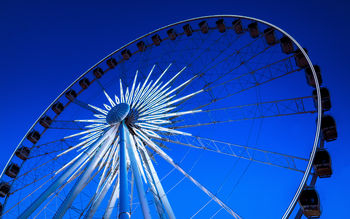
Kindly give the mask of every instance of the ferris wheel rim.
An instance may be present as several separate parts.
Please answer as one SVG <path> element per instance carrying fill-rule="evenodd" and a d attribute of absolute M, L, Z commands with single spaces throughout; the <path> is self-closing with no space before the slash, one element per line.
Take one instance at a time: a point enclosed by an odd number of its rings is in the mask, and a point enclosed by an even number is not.
<path fill-rule="evenodd" d="M 237 18 L 249 20 L 258 22 L 264 24 L 277 30 L 292 40 L 305 57 L 312 72 L 313 77 L 315 81 L 315 86 L 317 97 L 317 113 L 316 130 L 312 150 L 309 157 L 307 166 L 302 179 L 294 196 L 282 218 L 288 218 L 292 212 L 298 200 L 299 195 L 306 184 L 309 176 L 310 176 L 313 162 L 318 144 L 320 136 L 322 113 L 321 95 L 320 86 L 316 72 L 310 59 L 308 55 L 304 50 L 302 46 L 290 35 L 285 31 L 279 27 L 266 21 L 252 17 L 247 16 L 237 15 L 223 14 L 225 15 L 214 15 L 202 16 L 188 19 L 177 22 L 161 27 L 139 37 L 135 39 L 115 50 L 103 58 L 83 73 L 60 93 L 42 113 L 28 130 L 14 150 L 8 161 L 4 167 L 1 173 L 0 178 L 2 178 L 5 171 L 8 166 L 13 158 L 17 149 L 21 146 L 27 135 L 32 131 L 39 121 L 60 98 L 74 85 L 87 74 L 109 58 L 131 45 L 153 34 L 171 27 L 190 22 L 199 20 L 217 18 Z"/>

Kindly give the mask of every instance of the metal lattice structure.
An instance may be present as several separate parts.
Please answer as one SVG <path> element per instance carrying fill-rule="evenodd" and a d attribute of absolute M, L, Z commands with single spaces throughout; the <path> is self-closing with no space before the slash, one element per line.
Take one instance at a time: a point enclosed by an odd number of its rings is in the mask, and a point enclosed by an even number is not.
<path fill-rule="evenodd" d="M 313 66 L 304 49 L 289 35 L 278 27 L 258 19 L 231 15 L 220 15 L 190 19 L 160 28 L 133 41 L 115 51 L 90 68 L 61 93 L 42 114 L 18 145 L 1 175 L 0 194 L 2 198 L 2 218 L 41 218 L 45 217 L 62 218 L 102 218 L 158 217 L 162 218 L 193 217 L 201 214 L 221 217 L 228 216 L 235 218 L 250 217 L 252 212 L 244 206 L 256 204 L 263 208 L 273 200 L 280 200 L 282 207 L 268 211 L 263 217 L 273 217 L 277 215 L 287 218 L 292 215 L 299 219 L 302 214 L 312 217 L 319 213 L 319 204 L 310 211 L 305 196 L 314 194 L 307 185 L 315 185 L 317 177 L 330 177 L 329 168 L 324 161 L 328 154 L 323 150 L 324 141 L 336 140 L 335 122 L 322 114 L 330 108 L 329 91 L 319 87 L 322 82 L 318 67 Z M 285 192 L 265 193 L 264 189 L 248 186 L 253 183 L 283 189 L 281 185 L 286 186 Z M 254 191 L 256 201 L 244 202 L 244 197 L 248 188 Z M 293 211 L 299 199 L 301 207 L 300 211 Z M 185 193 L 188 201 L 178 197 L 178 193 Z M 263 172 L 265 177 L 257 179 Z"/>

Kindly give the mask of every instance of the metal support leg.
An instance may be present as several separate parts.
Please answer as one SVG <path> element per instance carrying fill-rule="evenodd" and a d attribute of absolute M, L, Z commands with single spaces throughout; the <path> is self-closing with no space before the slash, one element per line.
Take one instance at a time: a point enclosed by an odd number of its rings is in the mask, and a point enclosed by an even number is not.
<path fill-rule="evenodd" d="M 122 121 L 120 127 L 120 159 L 119 163 L 120 163 L 119 167 L 120 175 L 120 180 L 119 201 L 119 214 L 118 218 L 121 219 L 129 219 L 130 217 L 130 211 L 128 199 L 129 199 L 128 194 L 128 175 L 127 171 L 126 154 L 127 153 L 126 148 L 126 133 L 124 121 Z"/>
<path fill-rule="evenodd" d="M 154 184 L 155 184 L 155 180 L 154 179 L 151 175 L 151 172 L 149 168 L 147 163 L 145 162 L 146 160 L 146 158 L 143 150 L 140 150 L 140 153 L 144 162 L 143 161 L 144 168 L 145 166 L 145 171 L 149 185 L 149 187 L 152 193 L 156 207 L 158 214 L 160 219 L 167 219 L 167 217 L 165 213 L 165 211 L 161 202 L 159 193 Z"/>
<path fill-rule="evenodd" d="M 150 172 L 155 184 L 156 189 L 157 189 L 160 200 L 163 205 L 164 208 L 167 213 L 169 219 L 174 219 L 176 218 L 171 206 L 169 202 L 166 194 L 162 186 L 161 182 L 149 157 L 147 153 L 148 152 L 143 153 L 146 155 L 147 159 L 147 167 L 149 168 Z M 159 211 L 158 213 L 160 213 Z"/>
<path fill-rule="evenodd" d="M 138 167 L 136 157 L 136 153 L 135 155 L 136 149 L 135 144 L 128 131 L 126 127 L 124 127 L 125 133 L 126 133 L 127 149 L 130 160 L 131 166 L 135 179 L 139 200 L 141 204 L 143 215 L 145 219 L 150 219 L 151 217 L 149 208 L 146 196 L 144 189 L 142 180 L 139 168 Z M 125 126 L 124 122 L 122 125 Z"/>
<path fill-rule="evenodd" d="M 165 210 L 168 215 L 168 217 L 164 214 L 163 209 L 157 208 L 158 213 L 160 216 L 160 218 L 165 218 L 174 219 L 176 218 L 173 211 L 171 206 L 168 200 L 166 193 L 165 193 L 163 188 L 156 171 L 152 163 L 151 159 L 147 153 L 145 148 L 141 145 L 140 145 L 142 148 L 146 167 L 148 170 L 151 176 L 155 186 L 155 188 L 157 192 L 158 197 Z"/>

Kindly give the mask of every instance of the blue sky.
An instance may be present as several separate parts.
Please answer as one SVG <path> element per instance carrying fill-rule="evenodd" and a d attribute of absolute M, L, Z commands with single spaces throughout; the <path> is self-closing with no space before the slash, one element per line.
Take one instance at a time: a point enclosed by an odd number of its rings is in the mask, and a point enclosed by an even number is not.
<path fill-rule="evenodd" d="M 109 53 L 137 37 L 162 26 L 181 20 L 199 16 L 217 14 L 233 14 L 251 16 L 273 23 L 291 34 L 300 44 L 308 49 L 311 60 L 321 66 L 324 84 L 330 89 L 333 107 L 331 113 L 336 119 L 339 137 L 337 141 L 327 144 L 333 161 L 334 175 L 329 179 L 319 180 L 317 184 L 319 189 L 324 213 L 322 218 L 340 218 L 346 214 L 349 192 L 348 185 L 350 167 L 347 156 L 350 151 L 347 135 L 348 128 L 346 124 L 350 122 L 347 115 L 349 97 L 348 82 L 350 78 L 348 70 L 349 34 L 349 2 L 345 1 L 235 1 L 161 1 L 105 1 L 93 2 L 47 1 L 18 2 L 2 0 L 0 11 L 0 25 L 1 29 L 0 40 L 1 56 L 0 63 L 2 74 L 0 97 L 2 103 L 0 108 L 2 128 L 0 134 L 1 143 L 0 168 L 4 166 L 17 144 L 35 120 L 59 93 L 84 71 Z"/>

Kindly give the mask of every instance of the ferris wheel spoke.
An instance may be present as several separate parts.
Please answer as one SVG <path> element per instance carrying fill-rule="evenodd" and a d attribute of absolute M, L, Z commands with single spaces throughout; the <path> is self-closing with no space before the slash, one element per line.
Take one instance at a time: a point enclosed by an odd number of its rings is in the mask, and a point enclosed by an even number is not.
<path fill-rule="evenodd" d="M 174 98 L 178 93 L 192 82 L 198 76 L 194 76 L 177 87 L 168 92 L 167 92 L 169 88 L 168 88 L 163 91 L 158 95 L 151 99 L 150 100 L 144 107 L 139 110 L 140 115 L 144 115 L 157 113 L 165 107 L 167 106 L 166 103 Z M 174 93 L 176 93 L 174 95 L 170 95 Z M 180 102 L 182 101 L 184 100 L 180 100 Z M 185 69 L 184 67 L 183 70 Z"/>
<path fill-rule="evenodd" d="M 116 160 L 113 159 L 117 159 L 118 155 L 118 151 L 117 146 L 119 139 L 117 139 L 113 145 L 110 153 L 105 153 L 108 154 L 108 158 L 105 165 L 104 170 L 100 178 L 99 184 L 98 185 L 96 191 L 98 191 L 102 184 L 105 180 L 105 177 L 108 169 L 111 168 L 112 170 L 115 169 L 115 166 L 119 160 L 114 161 Z M 102 167 L 102 165 L 100 165 L 99 169 L 103 168 Z M 111 171 L 110 169 L 109 172 Z"/>
<path fill-rule="evenodd" d="M 101 83 L 100 79 L 96 78 L 96 81 L 102 91 L 105 92 L 106 90 L 102 83 Z M 105 73 L 111 69 L 107 69 L 103 72 Z"/>
<path fill-rule="evenodd" d="M 96 191 L 97 196 L 94 198 L 93 203 L 88 214 L 92 216 L 94 215 L 101 202 L 104 198 L 110 187 L 112 185 L 116 178 L 118 174 L 119 166 L 119 158 L 117 154 L 117 150 L 113 150 L 111 154 L 110 152 L 109 158 L 102 174 L 98 185 Z M 107 176 L 105 176 L 106 172 L 109 169 Z M 113 147 L 115 149 L 116 143 L 115 143 Z"/>
<path fill-rule="evenodd" d="M 15 194 L 15 193 L 20 191 L 26 188 L 31 185 L 36 183 L 45 178 L 51 175 L 54 175 L 56 171 L 53 171 L 49 173 L 43 176 L 42 176 L 39 178 L 34 179 L 33 181 L 21 186 L 22 187 L 16 188 L 16 190 L 10 192 L 9 195 Z"/>
<path fill-rule="evenodd" d="M 39 165 L 36 165 L 31 168 L 27 171 L 18 176 L 14 181 L 26 176 L 33 172 L 33 173 L 37 174 L 36 170 L 37 171 L 41 168 L 45 166 L 50 165 L 50 167 L 54 166 L 54 163 L 60 161 L 58 160 L 66 151 L 70 151 L 70 146 L 67 147 L 69 148 L 64 148 L 60 150 L 56 151 L 53 151 L 45 152 L 41 154 L 34 156 L 28 158 L 27 160 L 38 158 L 45 156 L 48 156 L 55 153 L 62 152 L 61 154 L 54 156 L 51 157 L 47 160 L 46 160 Z M 72 160 L 75 160 L 81 156 L 84 151 L 81 153 Z M 70 163 L 69 163 L 65 165 L 62 167 L 64 168 L 70 165 Z M 52 172 L 56 173 L 57 171 L 57 169 L 56 169 Z M 34 178 L 34 182 L 38 179 Z M 94 140 L 92 143 L 95 142 Z"/>
<path fill-rule="evenodd" d="M 62 191 L 62 190 L 66 185 L 82 175 L 85 171 L 87 167 L 86 167 L 83 169 L 79 170 L 78 174 L 75 175 L 69 179 L 67 181 L 63 186 L 58 192 Z M 76 212 L 80 214 L 80 218 L 83 215 L 86 210 L 87 209 L 82 209 L 82 210 L 72 205 L 71 208 L 71 209 L 76 211 Z M 87 183 L 88 184 L 95 179 L 95 178 L 100 172 L 100 170 L 97 170 L 89 179 Z M 87 207 L 90 206 L 90 205 L 96 194 L 94 194 L 88 203 Z M 60 198 L 61 200 L 64 198 Z M 89 193 L 88 195 L 90 195 Z M 84 190 L 84 187 L 83 188 Z"/>
<path fill-rule="evenodd" d="M 28 157 L 27 161 L 28 160 L 40 157 L 51 155 L 57 153 L 62 152 L 66 150 L 67 150 L 67 148 L 63 148 L 63 149 L 48 151 L 37 154 L 36 154 L 33 156 Z"/>
<path fill-rule="evenodd" d="M 195 51 L 204 49 L 202 50 L 204 51 L 210 49 L 212 46 L 214 44 L 220 39 L 224 36 L 220 36 L 219 39 L 213 41 L 208 44 L 210 44 L 208 47 L 202 48 L 208 40 L 203 40 L 201 36 L 197 37 L 199 36 L 192 35 L 194 36 L 190 38 L 185 38 L 179 37 L 179 39 L 173 42 L 177 45 L 172 48 L 171 49 L 172 52 L 168 52 L 170 51 L 164 49 L 164 55 L 168 55 L 173 54 L 177 52 L 184 51 L 189 53 Z M 184 47 L 180 50 L 176 50 L 176 48 L 180 45 Z M 201 54 L 197 57 L 195 58 L 199 58 L 204 53 L 199 53 Z M 191 43 L 186 43 L 188 39 Z"/>
<path fill-rule="evenodd" d="M 40 185 L 36 186 L 36 188 L 30 193 L 26 196 L 24 197 L 11 207 L 5 212 L 0 216 L 2 216 L 6 215 L 8 213 L 14 208 L 19 205 L 24 201 L 30 197 L 37 191 L 40 189 L 47 183 L 52 179 L 54 178 L 52 177 L 51 177 Z M 68 185 L 68 182 L 67 183 Z"/>
<path fill-rule="evenodd" d="M 100 131 L 106 128 L 110 127 L 110 125 L 108 124 L 106 125 L 102 125 L 95 128 L 93 128 L 80 132 L 64 137 L 64 139 L 72 138 L 78 136 L 86 134 L 88 134 L 98 131 Z"/>
<path fill-rule="evenodd" d="M 295 113 L 302 112 L 312 112 L 314 109 L 312 96 L 305 96 L 303 97 L 299 97 L 283 99 L 271 101 L 260 102 L 249 104 L 240 105 L 227 107 L 223 108 L 218 108 L 203 110 L 199 111 L 199 113 L 206 113 L 219 111 L 220 112 L 228 110 L 233 110 L 237 109 L 239 110 L 241 109 L 249 111 L 247 112 L 255 111 L 259 111 L 263 113 L 264 114 L 268 113 L 270 110 L 274 112 L 277 112 L 281 114 Z M 231 111 L 230 111 L 230 113 L 236 113 Z M 248 109 L 251 108 L 253 109 Z"/>
<path fill-rule="evenodd" d="M 110 199 L 109 198 L 108 203 L 104 213 L 103 218 L 108 219 L 109 219 L 113 211 L 116 206 L 115 204 L 117 200 L 119 197 L 119 177 L 117 177 L 116 184 L 115 182 L 114 186 Z"/>
<path fill-rule="evenodd" d="M 30 155 L 27 159 L 29 160 L 32 159 L 46 155 L 55 154 L 53 153 L 63 152 L 77 146 L 77 145 L 81 146 L 84 145 L 84 146 L 88 145 L 103 134 L 103 132 L 99 132 L 99 136 L 91 136 L 90 138 L 86 139 L 82 142 L 76 143 L 78 142 L 74 139 L 68 138 L 68 139 L 64 137 L 59 139 L 39 144 L 34 145 L 31 149 L 31 151 Z"/>
<path fill-rule="evenodd" d="M 65 187 L 70 183 L 80 176 L 83 172 L 84 174 L 84 169 L 83 169 L 79 171 L 79 172 L 69 179 L 61 186 L 57 189 L 55 193 L 54 192 L 51 196 L 47 197 L 50 198 L 47 202 L 39 211 L 34 217 L 35 218 L 39 216 L 41 212 L 47 208 L 47 207 L 54 199 L 58 197 L 60 199 L 61 199 L 60 194 Z M 79 209 L 73 206 L 72 205 L 72 209 L 76 210 L 79 214 Z M 91 180 L 96 176 L 98 172 L 95 172 L 97 173 L 93 175 L 90 180 Z"/>
<path fill-rule="evenodd" d="M 146 89 L 147 91 L 147 87 L 146 85 L 150 77 L 153 72 L 156 65 L 153 65 L 152 69 L 149 72 L 147 76 L 140 89 L 138 89 L 138 92 L 134 94 L 134 100 L 131 106 L 132 107 L 133 107 L 137 104 L 139 100 L 145 92 Z M 151 81 L 148 85 L 148 88 L 151 83 Z M 120 89 L 122 92 L 122 87 Z"/>
<path fill-rule="evenodd" d="M 157 90 L 159 89 L 157 89 L 156 88 L 153 90 L 153 89 L 158 83 L 160 80 L 172 65 L 172 63 L 170 63 L 167 67 L 160 75 L 153 84 L 149 90 L 147 94 L 145 91 L 145 96 L 147 95 L 148 97 L 152 96 L 148 94 L 152 91 Z M 162 90 L 162 88 L 160 89 L 158 90 Z M 159 85 L 161 85 L 160 83 Z M 163 87 L 165 87 L 164 85 Z"/>
<path fill-rule="evenodd" d="M 176 103 L 185 100 L 189 99 L 204 91 L 203 90 L 199 90 L 197 91 L 192 93 L 177 99 L 169 101 L 170 102 L 165 102 L 154 108 L 153 111 L 148 113 L 149 114 L 144 113 L 141 115 L 140 113 L 140 117 L 139 120 L 144 121 L 153 120 L 157 119 L 166 118 L 174 116 L 184 115 L 185 114 L 192 113 L 195 111 L 179 112 L 175 113 L 159 114 L 161 112 L 165 109 L 166 110 L 172 110 L 172 108 L 167 108 Z"/>
<path fill-rule="evenodd" d="M 12 183 L 17 180 L 19 180 L 19 179 L 28 175 L 32 172 L 36 171 L 37 169 L 46 165 L 47 165 L 51 164 L 49 163 L 54 161 L 58 158 L 54 157 L 47 161 L 42 163 L 43 164 L 37 165 L 33 168 L 32 168 L 26 172 L 18 176 L 17 178 L 10 181 L 8 182 Z M 38 180 L 34 178 L 33 182 L 29 183 L 28 185 L 35 183 Z M 11 193 L 13 193 L 18 190 L 20 190 L 26 187 L 27 186 L 24 186 L 18 189 L 13 192 Z M 49 174 L 48 175 L 55 173 L 57 171 L 55 171 Z"/>
<path fill-rule="evenodd" d="M 303 168 L 308 160 L 304 158 L 271 151 L 261 149 L 242 145 L 234 144 L 202 137 L 194 136 L 183 136 L 171 139 L 171 135 L 166 138 L 152 138 L 154 139 L 175 144 L 186 146 L 194 148 L 234 157 L 253 161 L 259 163 L 279 167 L 303 173 Z"/>
<path fill-rule="evenodd" d="M 94 146 L 90 147 L 86 152 L 82 152 L 79 158 L 74 159 L 70 162 L 68 163 L 59 170 L 57 171 L 55 175 L 56 175 L 64 169 L 67 169 L 59 176 L 58 177 L 53 183 L 36 199 L 23 211 L 19 217 L 20 218 L 27 218 L 59 187 L 60 186 L 61 186 L 68 177 L 70 178 L 74 177 L 75 174 L 77 174 L 76 169 L 80 170 L 83 166 L 81 165 L 86 164 L 87 160 L 90 160 L 91 156 L 95 153 L 96 148 L 99 147 L 102 142 L 106 140 L 107 136 L 108 138 L 111 133 L 113 133 L 114 129 L 113 128 L 108 131 L 96 142 Z"/>
<path fill-rule="evenodd" d="M 107 135 L 107 139 L 101 144 L 99 148 L 94 155 L 94 156 L 91 160 L 86 170 L 76 183 L 72 188 L 71 190 L 56 212 L 54 218 L 59 218 L 63 217 L 65 213 L 72 204 L 76 197 L 88 183 L 89 182 L 89 178 L 102 158 L 102 157 L 110 145 L 115 139 L 116 131 L 119 128 L 111 128 Z"/>
<path fill-rule="evenodd" d="M 190 135 L 192 134 L 176 130 L 171 128 L 167 128 L 159 126 L 145 122 L 146 123 L 137 123 L 135 124 L 142 128 L 143 129 L 156 131 L 160 132 L 164 132 L 168 133 L 184 135 Z"/>
<path fill-rule="evenodd" d="M 35 148 L 42 148 L 40 147 L 50 146 L 52 144 L 56 144 L 61 142 L 64 141 L 69 140 L 64 138 L 58 138 L 60 139 L 51 140 L 47 142 L 41 142 L 41 144 L 35 144 L 32 148 L 32 149 Z"/>
<path fill-rule="evenodd" d="M 97 194 L 96 192 L 90 199 L 88 203 L 80 214 L 80 217 L 78 218 L 81 218 L 87 210 L 91 209 L 92 205 L 92 203 L 96 200 Z M 100 172 L 100 168 L 99 170 L 95 172 L 94 177 Z"/>
<path fill-rule="evenodd" d="M 82 101 L 77 99 L 78 98 L 74 98 L 74 100 L 72 102 L 78 106 L 82 108 L 87 110 L 96 114 L 100 113 L 100 110 L 96 109 L 96 108 L 91 106 L 91 105 L 86 103 Z"/>
<path fill-rule="evenodd" d="M 154 96 L 154 95 L 159 93 L 162 90 L 160 89 L 159 88 L 162 83 L 162 82 L 154 88 L 152 88 L 155 83 L 153 83 L 152 87 L 147 91 L 146 91 L 144 95 L 143 94 L 139 101 L 135 106 L 136 111 L 137 110 L 139 110 L 143 107 L 149 102 L 148 100 Z"/>
<path fill-rule="evenodd" d="M 86 130 L 86 128 L 82 125 L 83 124 L 78 122 L 71 120 L 73 121 L 63 120 L 54 120 L 50 126 L 49 125 L 49 129 L 58 129 L 75 130 Z"/>
<path fill-rule="evenodd" d="M 14 194 L 19 191 L 20 191 L 33 184 L 35 184 L 39 182 L 45 178 L 49 176 L 52 176 L 48 179 L 50 180 L 54 178 L 58 173 L 62 171 L 62 169 L 66 168 L 67 167 L 73 162 L 81 156 L 83 154 L 79 154 L 81 155 L 76 156 L 72 161 L 59 170 L 55 169 L 49 173 L 45 175 L 41 176 L 35 176 L 32 180 L 31 182 L 25 184 L 20 187 L 17 187 L 16 190 L 12 191 L 8 194 Z M 53 157 L 55 158 L 48 160 L 48 161 L 36 166 L 25 173 L 21 175 L 13 181 L 17 180 L 22 177 L 27 176 L 30 172 L 34 172 L 35 171 L 41 167 L 49 165 L 53 165 L 49 163 L 54 161 L 58 158 L 57 157 Z M 71 178 L 74 178 L 76 174 L 80 172 L 80 167 L 73 175 Z M 47 183 L 45 181 L 39 188 L 43 185 Z M 83 167 L 84 165 L 80 166 Z"/>
<path fill-rule="evenodd" d="M 279 75 L 288 72 L 297 70 L 301 70 L 301 69 L 292 65 L 292 59 L 296 55 L 292 55 L 287 57 L 259 67 L 255 69 L 250 69 L 250 71 L 239 75 L 233 78 L 229 78 L 217 84 L 214 82 L 218 82 L 226 76 L 229 76 L 229 74 L 235 72 L 233 71 L 237 69 L 237 67 L 235 67 L 224 73 L 218 75 L 217 79 L 206 85 L 207 89 L 205 90 L 211 90 L 216 87 L 224 85 L 230 82 L 240 80 L 244 80 L 244 79 L 248 81 L 255 80 L 251 83 L 259 83 L 258 79 L 257 81 L 257 76 L 264 80 L 264 77 L 268 79 L 274 76 L 275 75 Z M 250 80 L 245 79 L 249 78 Z M 273 73 L 276 72 L 275 74 Z"/>
<path fill-rule="evenodd" d="M 197 117 L 193 116 L 197 114 L 202 117 L 201 118 L 200 122 L 196 123 L 188 124 L 181 125 L 182 119 L 174 120 L 179 117 L 175 117 L 171 118 L 173 124 L 180 123 L 179 125 L 170 127 L 173 129 L 177 129 L 190 128 L 202 126 L 213 125 L 221 123 L 226 123 L 237 122 L 247 120 L 261 119 L 285 116 L 289 116 L 307 114 L 312 114 L 317 112 L 313 105 L 312 98 L 310 95 L 305 97 L 301 97 L 284 99 L 280 100 L 261 102 L 236 106 L 208 109 L 204 109 L 200 111 L 189 111 L 192 121 Z M 207 118 L 203 118 L 202 113 L 206 113 L 208 115 Z M 226 118 L 221 120 L 215 118 Z"/>
<path fill-rule="evenodd" d="M 41 184 L 36 186 L 37 189 L 35 190 L 27 196 L 10 208 L 8 211 L 15 207 L 21 203 L 26 199 L 32 195 L 38 190 L 55 177 L 57 173 L 57 170 L 55 170 L 39 178 L 36 178 L 31 182 L 21 187 L 16 189 L 16 190 L 11 192 L 10 195 L 20 191 L 20 190 L 24 189 L 29 186 L 36 183 L 49 176 L 52 176 L 47 180 L 45 181 Z M 64 184 L 57 191 L 55 196 L 57 196 L 60 190 L 64 188 L 67 184 L 79 176 L 82 172 L 82 170 L 79 170 Z M 50 201 L 46 204 L 47 205 L 48 205 Z M 43 163 L 46 164 L 48 163 Z M 42 209 L 43 211 L 43 208 Z"/>
<path fill-rule="evenodd" d="M 289 72 L 283 73 L 283 74 L 270 77 L 264 80 L 259 81 L 255 83 L 243 81 L 237 81 L 237 82 L 240 86 L 240 87 L 236 92 L 230 93 L 218 98 L 214 99 L 208 103 L 201 105 L 194 109 L 199 109 L 210 105 L 214 103 L 230 97 L 232 96 L 256 87 L 263 85 L 267 83 L 283 77 L 298 71 L 300 71 L 300 69 L 296 69 Z M 232 81 L 227 81 L 230 82 Z"/>
<path fill-rule="evenodd" d="M 251 46 L 255 43 L 262 39 L 263 35 L 261 35 L 261 36 L 245 45 L 234 51 L 228 55 L 223 59 L 217 62 L 212 66 L 208 68 L 203 69 L 199 71 L 201 75 L 206 75 L 209 70 L 213 69 L 220 64 L 224 62 L 228 61 L 228 59 L 232 57 L 236 60 L 238 60 L 238 65 L 231 68 L 231 70 L 220 75 L 215 79 L 208 84 L 209 85 L 219 80 L 233 71 L 241 67 L 258 56 L 264 53 L 269 49 L 273 47 L 275 45 L 269 45 L 264 47 L 260 50 L 259 51 L 249 52 L 247 53 L 254 53 L 250 55 L 252 56 L 246 57 L 242 57 L 243 51 Z"/>
<path fill-rule="evenodd" d="M 138 101 L 135 105 L 135 109 L 141 112 L 144 111 L 144 108 L 148 109 L 153 106 L 156 106 L 157 103 L 170 96 L 171 92 L 172 93 L 183 86 L 187 83 L 189 83 L 188 81 L 169 92 L 167 92 L 170 87 L 166 87 L 173 82 L 186 68 L 187 67 L 184 67 L 161 87 L 159 89 L 160 84 L 155 88 L 153 94 L 148 96 L 146 91 L 143 95 L 142 93 L 142 97 L 145 96 L 145 98 L 136 100 Z M 159 81 L 160 77 L 162 77 L 167 71 L 170 67 L 172 65 L 169 65 L 163 72 L 163 74 L 157 79 L 155 83 L 153 83 L 152 88 Z M 156 100 L 158 101 L 153 101 Z"/>
<path fill-rule="evenodd" d="M 93 136 L 92 138 L 89 138 L 75 145 L 73 144 L 68 143 L 66 139 L 62 139 L 61 141 L 56 142 L 52 142 L 49 144 L 55 147 L 46 147 L 44 151 L 42 153 L 39 146 L 38 149 L 40 150 L 26 159 L 28 160 L 35 159 L 40 157 L 54 155 L 51 159 L 41 165 L 37 165 L 33 168 L 18 177 L 20 177 L 26 175 L 30 172 L 34 171 L 38 168 L 44 165 L 48 165 L 49 162 L 51 162 L 55 161 L 60 157 L 65 154 L 78 148 L 81 147 L 78 151 L 84 149 L 89 146 L 96 142 L 98 139 L 102 134 L 101 132 L 101 135 L 97 136 Z M 52 149 L 54 150 L 47 150 L 49 149 L 53 148 Z M 63 144 L 66 146 L 61 146 Z M 57 147 L 61 149 L 56 149 Z M 59 144 L 54 144 L 57 143 Z"/>
<path fill-rule="evenodd" d="M 177 61 L 177 64 L 191 66 L 203 56 L 206 54 L 206 51 L 213 50 L 212 45 L 216 43 L 222 39 L 224 35 L 222 35 L 217 39 L 212 42 L 209 46 L 204 49 L 203 48 L 203 52 L 199 52 L 199 55 L 195 56 L 191 56 L 190 58 L 183 61 L 183 63 L 179 63 L 179 61 Z M 229 43 L 225 48 L 221 50 L 217 50 L 218 54 L 214 57 L 212 58 L 212 62 L 213 62 L 217 59 L 226 51 L 230 49 L 232 45 L 234 45 L 242 35 L 239 35 L 235 36 L 234 40 Z M 202 72 L 207 67 L 208 67 L 209 62 L 202 66 L 204 67 L 198 72 Z M 199 73 L 197 73 L 194 75 L 199 75 Z M 170 52 L 166 54 L 171 54 Z M 193 50 L 192 48 L 189 52 L 192 50 Z M 195 48 L 194 50 L 196 50 Z"/>
<path fill-rule="evenodd" d="M 77 148 L 82 147 L 86 147 L 94 143 L 103 133 L 100 133 L 102 134 L 98 136 L 94 136 L 76 144 L 76 142 L 72 142 L 67 139 L 60 139 L 60 140 L 42 144 L 40 145 L 35 145 L 37 146 L 31 149 L 37 149 L 31 153 L 27 160 L 29 160 L 45 156 L 55 155 L 48 162 L 57 160 L 58 158 L 67 153 Z M 41 167 L 36 165 L 37 166 L 33 169 L 29 170 L 29 172 L 34 170 L 39 167 Z M 44 146 L 43 150 L 40 149 Z M 59 154 L 57 153 L 62 152 Z M 50 146 L 52 147 L 47 147 Z M 43 163 L 46 164 L 48 163 Z"/>
<path fill-rule="evenodd" d="M 145 109 L 140 109 L 140 111 L 141 115 L 152 112 L 157 111 L 159 110 L 162 105 L 164 101 L 164 100 L 168 101 L 172 99 L 177 95 L 185 88 L 195 79 L 199 76 L 197 75 L 194 76 L 178 86 L 168 92 L 168 90 L 170 87 L 161 92 L 160 94 L 153 98 L 150 98 L 149 103 L 149 104 L 145 105 L 148 107 Z M 178 74 L 182 72 L 182 71 L 186 69 L 186 67 L 184 67 Z M 175 93 L 175 95 L 171 95 L 174 93 Z M 164 84 L 167 85 L 168 83 Z M 164 89 L 162 88 L 161 88 L 162 90 Z"/>
<path fill-rule="evenodd" d="M 235 56 L 238 58 L 240 53 L 245 49 L 251 47 L 254 43 L 258 42 L 263 38 L 264 34 L 262 34 L 262 35 L 255 39 L 242 46 L 238 49 L 231 53 L 225 58 L 209 68 L 208 69 L 209 63 L 203 67 L 199 72 L 198 74 L 204 73 L 212 69 L 219 64 L 228 60 L 230 57 Z M 213 58 L 212 59 L 212 63 L 219 57 L 228 49 L 229 49 L 231 45 L 235 45 L 233 44 L 238 41 L 238 39 L 243 35 L 236 35 L 236 37 L 229 46 L 226 47 L 222 50 L 220 50 L 219 54 Z M 272 46 L 268 46 L 261 51 L 249 58 L 242 61 L 238 67 L 262 53 Z M 193 59 L 190 60 L 192 60 L 189 65 L 190 65 L 204 54 L 205 54 L 203 51 L 200 55 Z M 207 51 L 211 46 L 204 50 Z M 217 40 L 214 41 L 214 42 L 215 43 Z M 221 39 L 220 37 L 218 40 Z"/>
<path fill-rule="evenodd" d="M 194 109 L 200 109 L 204 107 L 208 106 L 218 101 L 223 100 L 232 96 L 256 87 L 258 87 L 280 78 L 301 70 L 300 68 L 295 68 L 292 64 L 291 60 L 294 56 L 294 55 L 274 62 L 270 64 L 263 66 L 245 73 L 239 75 L 232 78 L 230 77 L 223 81 L 217 84 L 210 83 L 206 83 L 202 88 L 203 91 L 202 94 L 206 94 L 210 96 L 211 101 L 205 104 L 199 106 Z M 185 103 L 188 100 L 183 100 L 175 106 L 179 106 Z M 213 96 L 212 92 L 216 91 L 217 88 L 221 95 L 217 94 Z M 235 70 L 232 69 L 222 75 L 227 75 Z M 224 77 L 219 76 L 220 80 Z M 229 89 L 224 89 L 228 87 Z M 231 92 L 226 92 L 228 90 Z"/>
<path fill-rule="evenodd" d="M 106 122 L 106 120 L 104 119 L 88 119 L 86 120 L 74 120 L 74 122 L 87 123 L 97 123 L 102 124 Z"/>
<path fill-rule="evenodd" d="M 107 99 L 112 107 L 114 107 L 116 104 L 108 94 L 105 90 L 103 91 Z"/>
<path fill-rule="evenodd" d="M 52 175 L 49 179 L 43 182 L 42 183 L 42 184 L 36 186 L 36 189 L 31 193 L 25 197 L 9 209 L 6 213 L 10 211 L 11 209 L 15 207 L 21 203 L 26 199 L 27 199 L 31 196 L 37 191 L 42 188 L 45 184 L 52 180 L 57 175 L 58 171 L 56 170 L 40 178 L 36 179 L 32 182 L 22 187 L 17 189 L 17 190 L 12 192 L 11 194 L 13 194 L 23 189 L 31 184 L 32 184 L 36 183 L 45 178 L 48 176 Z M 83 173 L 83 169 L 79 168 L 61 187 L 55 192 L 57 194 L 53 196 L 52 199 L 57 196 L 58 196 L 60 192 L 65 186 L 78 177 Z M 47 204 L 43 207 L 35 217 L 40 214 L 40 212 L 53 200 L 49 200 Z M 93 179 L 96 174 L 91 178 L 90 182 Z M 84 163 L 83 165 L 80 167 L 84 167 Z M 51 194 L 48 198 L 53 195 Z M 5 214 L 4 212 L 3 216 Z"/>
<path fill-rule="evenodd" d="M 252 120 L 261 119 L 277 117 L 288 116 L 304 114 L 312 113 L 310 114 L 316 113 L 315 109 L 310 111 L 299 112 L 280 114 L 280 113 L 272 115 L 263 115 L 259 116 L 245 117 L 235 119 L 223 120 L 212 120 L 204 123 L 200 123 L 185 125 L 178 126 L 172 127 L 175 129 L 192 128 L 196 127 L 213 125 L 222 123 L 241 122 L 239 121 Z"/>
<path fill-rule="evenodd" d="M 86 218 L 93 218 L 94 215 L 99 207 L 105 196 L 114 182 L 118 175 L 117 171 L 112 171 L 106 181 L 100 192 L 98 193 L 96 197 L 93 201 L 91 206 L 89 210 L 89 212 L 87 212 Z"/>

